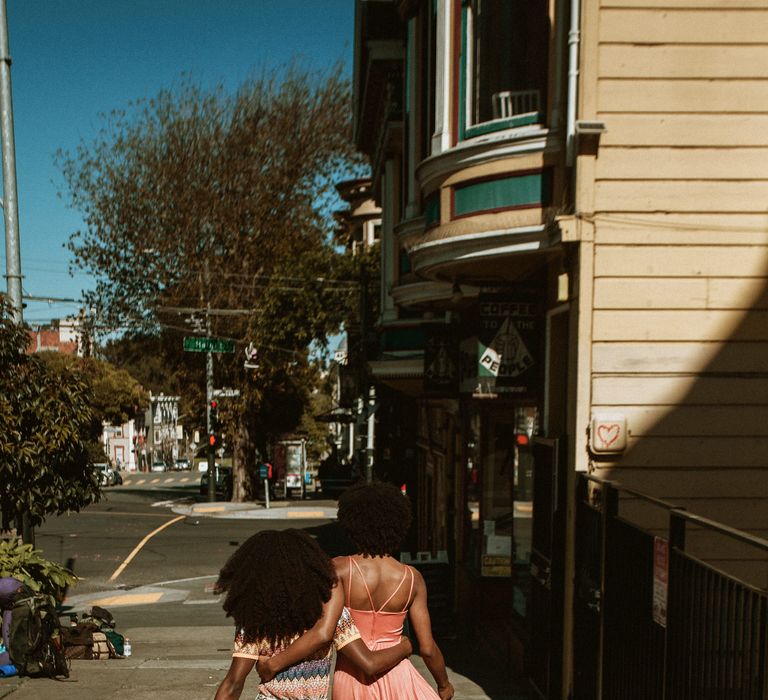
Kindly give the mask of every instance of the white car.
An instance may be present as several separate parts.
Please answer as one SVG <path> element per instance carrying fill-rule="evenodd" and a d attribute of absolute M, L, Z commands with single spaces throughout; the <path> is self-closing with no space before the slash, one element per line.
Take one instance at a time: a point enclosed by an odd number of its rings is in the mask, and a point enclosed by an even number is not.
<path fill-rule="evenodd" d="M 100 486 L 104 487 L 115 485 L 115 479 L 114 472 L 107 463 L 94 463 L 92 466 L 98 477 Z"/>
<path fill-rule="evenodd" d="M 152 462 L 151 471 L 154 472 L 163 472 L 167 471 L 167 466 L 165 462 L 160 460 Z"/>

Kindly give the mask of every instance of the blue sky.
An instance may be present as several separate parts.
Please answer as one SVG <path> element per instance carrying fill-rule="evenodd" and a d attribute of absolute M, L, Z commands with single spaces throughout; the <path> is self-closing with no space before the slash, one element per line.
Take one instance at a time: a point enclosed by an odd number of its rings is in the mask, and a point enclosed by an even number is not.
<path fill-rule="evenodd" d="M 341 60 L 351 72 L 354 7 L 352 0 L 7 0 L 15 131 L 23 290 L 27 295 L 78 298 L 81 290 L 90 286 L 88 277 L 79 272 L 74 278 L 68 274 L 69 252 L 63 247 L 72 232 L 81 227 L 81 219 L 58 195 L 65 186 L 52 158 L 57 149 L 73 150 L 81 139 L 88 141 L 100 128 L 99 115 L 178 84 L 183 73 L 208 86 L 223 83 L 231 89 L 260 69 L 281 66 L 297 56 L 308 67 L 321 68 Z M 27 302 L 23 318 L 33 325 L 76 312 L 77 304 Z M 5 274 L 5 245 L 0 246 L 0 263 Z"/>

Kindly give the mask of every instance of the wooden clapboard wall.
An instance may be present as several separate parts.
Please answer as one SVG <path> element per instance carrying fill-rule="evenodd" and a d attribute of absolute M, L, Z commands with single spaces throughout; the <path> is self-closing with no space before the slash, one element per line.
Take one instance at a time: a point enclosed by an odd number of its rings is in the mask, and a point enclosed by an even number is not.
<path fill-rule="evenodd" d="M 578 209 L 593 224 L 594 244 L 583 249 L 587 259 L 581 272 L 592 270 L 591 327 L 591 410 L 624 413 L 629 421 L 630 443 L 624 457 L 598 466 L 598 473 L 683 504 L 691 509 L 768 537 L 768 4 L 763 0 L 584 0 L 579 116 L 604 121 L 607 127 L 596 155 L 579 156 Z"/>

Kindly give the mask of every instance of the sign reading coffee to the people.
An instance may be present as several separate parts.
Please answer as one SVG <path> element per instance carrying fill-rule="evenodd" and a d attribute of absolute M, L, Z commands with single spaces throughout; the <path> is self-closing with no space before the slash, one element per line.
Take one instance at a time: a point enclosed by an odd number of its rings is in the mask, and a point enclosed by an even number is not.
<path fill-rule="evenodd" d="M 619 414 L 595 414 L 592 418 L 590 433 L 590 443 L 591 451 L 598 454 L 623 452 L 626 448 L 627 438 L 626 417 Z"/>
<path fill-rule="evenodd" d="M 479 395 L 491 393 L 530 397 L 536 394 L 537 358 L 540 340 L 539 336 L 541 313 L 540 303 L 528 301 L 482 300 L 480 306 L 480 324 L 477 342 L 477 380 L 473 393 Z"/>

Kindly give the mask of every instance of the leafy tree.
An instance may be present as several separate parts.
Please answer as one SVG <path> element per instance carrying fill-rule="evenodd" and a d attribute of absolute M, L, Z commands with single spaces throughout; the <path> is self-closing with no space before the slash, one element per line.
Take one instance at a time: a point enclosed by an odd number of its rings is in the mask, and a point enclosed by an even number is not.
<path fill-rule="evenodd" d="M 93 396 L 86 381 L 69 370 L 52 371 L 37 356 L 25 354 L 29 339 L 25 328 L 16 324 L 9 318 L 5 301 L 0 299 L 0 432 L 3 436 L 0 446 L 0 521 L 3 531 L 20 522 L 21 514 L 28 514 L 31 525 L 39 525 L 48 515 L 76 511 L 99 498 L 99 488 L 87 456 L 87 443 L 96 437 L 94 416 L 91 407 Z"/>
<path fill-rule="evenodd" d="M 54 352 L 42 352 L 37 355 L 54 374 L 66 370 L 76 373 L 87 382 L 93 394 L 91 409 L 99 427 L 103 423 L 119 426 L 132 419 L 148 404 L 149 398 L 147 391 L 127 371 L 95 357 L 80 357 Z"/>
<path fill-rule="evenodd" d="M 361 168 L 350 140 L 350 86 L 338 67 L 327 74 L 315 74 L 293 67 L 248 81 L 232 95 L 220 87 L 209 92 L 189 82 L 112 114 L 92 143 L 83 142 L 74 153 L 59 153 L 58 160 L 68 187 L 71 205 L 81 212 L 87 227 L 73 235 L 69 244 L 78 265 L 98 280 L 85 302 L 95 310 L 96 331 L 144 334 L 181 346 L 183 336 L 195 333 L 236 339 L 237 354 L 215 357 L 216 384 L 241 388 L 241 399 L 224 404 L 226 426 L 236 451 L 240 483 L 255 465 L 256 449 L 265 452 L 274 436 L 296 427 L 308 398 L 308 349 L 313 342 L 323 343 L 357 303 L 356 276 L 351 263 L 332 244 L 334 183 Z M 196 386 L 204 387 L 203 355 L 171 353 L 161 356 L 173 366 L 172 375 L 185 376 L 176 369 L 182 362 L 197 371 Z M 259 370 L 244 370 L 242 352 L 247 345 L 257 348 Z M 194 415 L 201 417 L 202 401 Z"/>

